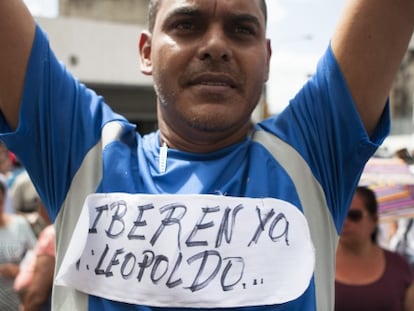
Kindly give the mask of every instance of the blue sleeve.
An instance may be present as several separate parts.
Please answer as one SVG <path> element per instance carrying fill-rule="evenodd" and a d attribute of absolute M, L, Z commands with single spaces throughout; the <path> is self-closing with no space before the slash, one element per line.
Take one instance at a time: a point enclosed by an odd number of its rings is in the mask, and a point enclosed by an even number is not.
<path fill-rule="evenodd" d="M 18 129 L 12 133 L 3 116 L 0 121 L 1 138 L 18 157 L 29 173 L 42 199 L 50 210 L 49 212 L 54 219 L 66 195 L 73 177 L 89 149 L 99 141 L 102 127 L 107 122 L 113 119 L 123 119 L 117 115 L 104 103 L 103 99 L 87 88 L 67 72 L 66 68 L 58 61 L 49 46 L 48 38 L 37 25 L 35 37 L 28 65 L 21 105 Z"/>
<path fill-rule="evenodd" d="M 337 229 L 341 227 L 352 197 L 365 163 L 373 154 L 388 133 L 390 124 L 389 107 L 388 103 L 374 134 L 370 138 L 367 134 L 358 113 L 342 73 L 330 47 L 329 47 L 319 63 L 315 74 L 292 100 L 290 104 L 280 115 L 270 118 L 263 123 L 263 127 L 287 142 L 295 148 L 307 162 L 323 189 Z"/>

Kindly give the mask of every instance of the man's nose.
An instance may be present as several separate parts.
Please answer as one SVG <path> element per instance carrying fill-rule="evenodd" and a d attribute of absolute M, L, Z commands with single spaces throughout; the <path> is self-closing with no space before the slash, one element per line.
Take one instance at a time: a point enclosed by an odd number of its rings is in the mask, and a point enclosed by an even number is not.
<path fill-rule="evenodd" d="M 202 41 L 199 48 L 199 57 L 201 60 L 205 60 L 228 61 L 232 58 L 232 52 L 229 40 L 224 30 L 219 26 L 215 26 L 209 28 L 205 33 Z"/>

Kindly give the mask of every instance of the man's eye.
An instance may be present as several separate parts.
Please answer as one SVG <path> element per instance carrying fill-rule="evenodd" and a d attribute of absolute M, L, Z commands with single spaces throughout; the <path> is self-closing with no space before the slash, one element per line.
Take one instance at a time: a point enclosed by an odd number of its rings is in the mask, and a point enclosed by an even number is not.
<path fill-rule="evenodd" d="M 248 26 L 238 25 L 237 27 L 236 25 L 235 31 L 236 33 L 241 34 L 250 35 L 254 35 L 255 33 L 254 29 L 253 28 Z"/>
<path fill-rule="evenodd" d="M 175 29 L 182 30 L 191 30 L 195 28 L 195 24 L 189 21 L 180 21 L 182 22 L 177 22 L 174 26 Z"/>

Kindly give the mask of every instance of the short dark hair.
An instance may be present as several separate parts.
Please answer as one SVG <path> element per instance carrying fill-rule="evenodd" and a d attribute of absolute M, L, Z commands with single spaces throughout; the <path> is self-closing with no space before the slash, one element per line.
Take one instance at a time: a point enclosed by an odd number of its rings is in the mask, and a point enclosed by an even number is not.
<path fill-rule="evenodd" d="M 151 0 L 149 1 L 148 10 L 148 28 L 151 33 L 152 33 L 155 25 L 156 16 L 158 12 L 161 0 Z"/>
<path fill-rule="evenodd" d="M 148 12 L 148 30 L 152 33 L 154 28 L 157 14 L 162 0 L 151 0 L 149 1 Z M 267 23 L 267 6 L 265 0 L 261 0 L 261 4 L 263 13 L 265 18 L 265 23 Z"/>
<path fill-rule="evenodd" d="M 376 219 L 378 216 L 378 203 L 375 192 L 371 189 L 365 186 L 358 186 L 355 193 L 356 194 L 362 199 L 364 206 L 364 208 L 373 219 Z M 371 235 L 371 239 L 375 244 L 377 241 L 378 229 L 377 227 Z"/>
<path fill-rule="evenodd" d="M 373 217 L 376 217 L 378 213 L 378 204 L 375 192 L 371 189 L 365 186 L 358 186 L 356 190 L 356 194 L 358 194 L 362 200 L 364 204 L 364 207 L 369 214 Z"/>

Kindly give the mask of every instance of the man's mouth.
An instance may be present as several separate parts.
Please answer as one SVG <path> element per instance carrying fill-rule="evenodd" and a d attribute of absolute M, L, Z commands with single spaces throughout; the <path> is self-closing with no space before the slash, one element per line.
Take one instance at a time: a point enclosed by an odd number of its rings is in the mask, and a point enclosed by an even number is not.
<path fill-rule="evenodd" d="M 202 86 L 222 88 L 236 88 L 237 84 L 234 79 L 230 76 L 226 74 L 220 73 L 204 73 L 199 75 L 198 75 L 191 79 L 189 85 L 194 86 Z"/>

